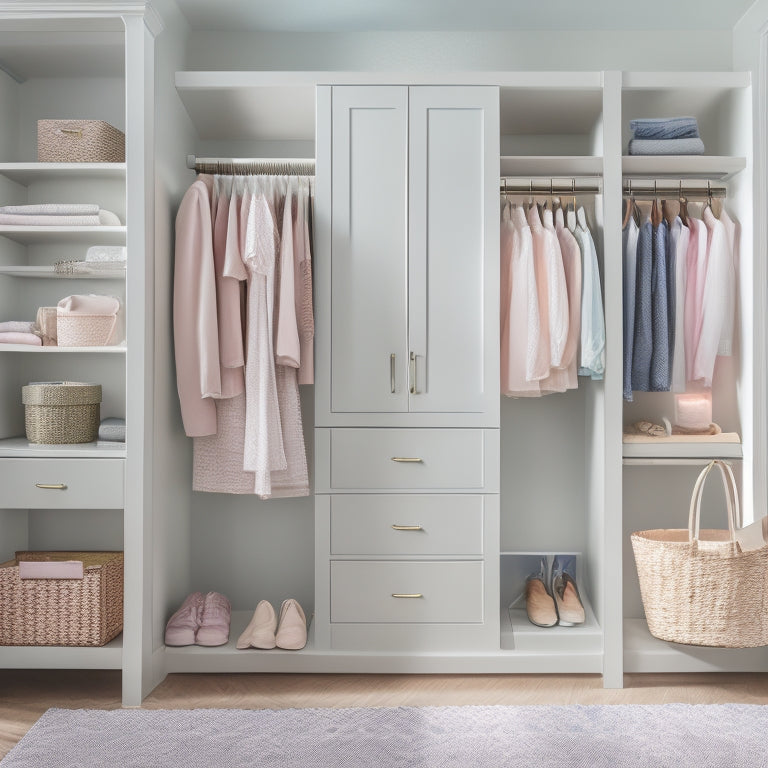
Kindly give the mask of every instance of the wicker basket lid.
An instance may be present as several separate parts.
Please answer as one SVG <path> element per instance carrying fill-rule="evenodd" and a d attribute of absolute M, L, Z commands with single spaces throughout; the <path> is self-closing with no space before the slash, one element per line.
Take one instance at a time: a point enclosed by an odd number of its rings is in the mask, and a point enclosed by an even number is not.
<path fill-rule="evenodd" d="M 102 385 L 77 382 L 36 382 L 22 387 L 22 401 L 24 405 L 62 406 L 81 405 L 87 405 L 101 403 L 102 397 Z"/>

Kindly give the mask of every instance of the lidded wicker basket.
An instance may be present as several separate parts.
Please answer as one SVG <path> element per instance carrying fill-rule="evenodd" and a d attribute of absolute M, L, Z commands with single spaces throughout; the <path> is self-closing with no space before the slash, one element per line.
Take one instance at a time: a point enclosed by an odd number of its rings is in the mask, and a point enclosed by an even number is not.
<path fill-rule="evenodd" d="M 74 382 L 38 382 L 22 387 L 22 401 L 25 407 L 25 425 L 27 438 L 30 443 L 43 444 L 72 444 L 92 442 L 97 439 L 100 417 L 100 405 L 102 398 L 102 385 Z"/>
<path fill-rule="evenodd" d="M 125 134 L 108 123 L 100 120 L 38 120 L 38 162 L 125 162 Z"/>

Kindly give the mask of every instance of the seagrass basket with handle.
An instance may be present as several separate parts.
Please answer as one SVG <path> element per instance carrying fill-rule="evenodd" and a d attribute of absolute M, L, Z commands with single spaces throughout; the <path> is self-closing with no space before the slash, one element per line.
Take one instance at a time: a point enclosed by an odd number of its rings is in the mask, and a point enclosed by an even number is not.
<path fill-rule="evenodd" d="M 661 529 L 638 531 L 631 536 L 643 604 L 650 633 L 659 639 L 684 644 L 730 648 L 758 647 L 768 644 L 768 546 L 761 536 L 754 549 L 741 542 L 736 522 L 740 519 L 736 484 L 731 468 L 723 461 L 715 460 L 702 470 L 694 486 L 689 511 L 688 529 Z M 719 468 L 725 488 L 728 529 L 700 529 L 701 500 L 706 479 L 714 467 Z"/>
<path fill-rule="evenodd" d="M 100 405 L 102 398 L 102 385 L 77 382 L 61 381 L 63 382 L 36 382 L 22 387 L 22 401 L 25 407 L 25 426 L 27 438 L 30 443 L 54 445 L 59 444 L 72 444 L 92 442 L 97 439 L 100 417 Z"/>

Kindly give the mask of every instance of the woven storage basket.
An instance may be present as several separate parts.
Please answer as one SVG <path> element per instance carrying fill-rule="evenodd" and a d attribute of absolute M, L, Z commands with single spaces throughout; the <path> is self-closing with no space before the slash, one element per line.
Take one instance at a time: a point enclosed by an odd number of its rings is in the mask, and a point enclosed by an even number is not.
<path fill-rule="evenodd" d="M 123 606 L 124 560 L 122 552 L 28 552 L 16 552 L 16 559 L 0 565 L 0 645 L 63 646 L 102 646 L 118 635 L 123 628 Z M 41 561 L 45 560 L 80 560 L 84 566 L 82 579 L 20 579 L 18 561 Z"/>
<path fill-rule="evenodd" d="M 57 307 L 41 307 L 37 309 L 36 324 L 36 329 L 41 337 L 43 346 L 57 346 Z"/>
<path fill-rule="evenodd" d="M 736 484 L 729 466 L 720 461 L 713 461 L 703 470 L 696 481 L 691 501 L 688 529 L 659 529 L 634 532 L 631 537 L 637 568 L 643 604 L 650 633 L 661 640 L 693 645 L 735 648 L 757 647 L 768 644 L 768 545 L 745 551 L 739 543 L 735 524 L 739 516 Z M 714 466 L 719 467 L 725 484 L 729 530 L 699 530 L 701 499 L 705 479 Z"/>
<path fill-rule="evenodd" d="M 93 442 L 97 439 L 100 417 L 100 405 L 102 397 L 101 385 L 73 382 L 33 383 L 22 388 L 22 401 L 25 406 L 25 423 L 27 439 L 32 443 L 47 444 L 67 444 Z"/>
<path fill-rule="evenodd" d="M 38 120 L 38 162 L 125 162 L 125 134 L 106 122 L 98 120 Z"/>
<path fill-rule="evenodd" d="M 116 325 L 117 315 L 88 315 L 84 314 L 74 315 L 68 315 L 58 314 L 56 321 L 58 346 L 105 346 L 109 344 Z"/>

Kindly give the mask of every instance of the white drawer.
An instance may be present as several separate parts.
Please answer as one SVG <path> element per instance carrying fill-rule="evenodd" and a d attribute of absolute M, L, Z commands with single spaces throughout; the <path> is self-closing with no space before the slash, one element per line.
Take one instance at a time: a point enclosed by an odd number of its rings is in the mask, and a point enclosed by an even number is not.
<path fill-rule="evenodd" d="M 327 478 L 323 478 L 321 466 L 318 479 L 321 488 L 326 479 L 331 490 L 417 490 L 421 489 L 484 490 L 486 485 L 487 431 L 476 429 L 400 429 L 337 428 L 328 430 L 330 459 Z"/>
<path fill-rule="evenodd" d="M 39 509 L 78 508 L 102 509 L 123 508 L 124 464 L 123 459 L 73 459 L 5 458 L 0 460 L 0 505 L 4 508 Z"/>
<path fill-rule="evenodd" d="M 430 562 L 332 561 L 331 566 L 331 621 L 335 623 L 348 622 L 457 623 L 478 623 L 483 621 L 483 563 L 479 561 L 453 562 Z"/>
<path fill-rule="evenodd" d="M 484 497 L 479 495 L 372 495 L 351 494 L 331 496 L 331 555 L 483 555 L 483 519 Z"/>

